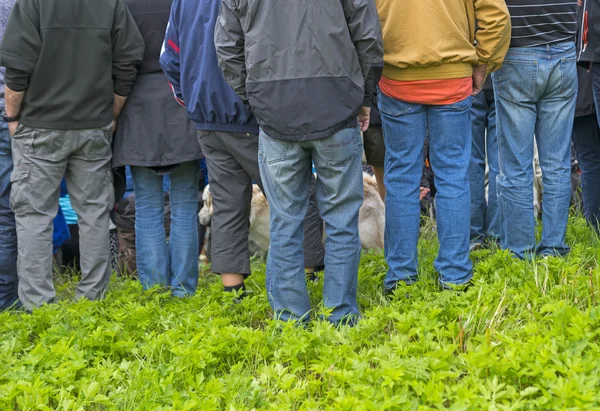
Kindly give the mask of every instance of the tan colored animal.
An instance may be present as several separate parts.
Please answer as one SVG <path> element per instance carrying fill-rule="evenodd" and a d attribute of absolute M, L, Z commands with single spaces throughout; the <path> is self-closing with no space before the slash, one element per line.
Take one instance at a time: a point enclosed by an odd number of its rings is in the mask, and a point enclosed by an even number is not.
<path fill-rule="evenodd" d="M 363 173 L 364 201 L 359 213 L 359 231 L 362 247 L 366 249 L 382 249 L 384 242 L 385 214 L 385 206 L 378 193 L 376 179 L 368 174 Z M 270 219 L 268 202 L 258 186 L 254 184 L 251 205 L 249 239 L 258 245 L 261 250 L 268 251 L 270 240 Z M 204 189 L 203 197 L 204 205 L 199 215 L 201 224 L 209 225 L 213 213 L 212 204 L 212 199 L 209 186 Z"/>

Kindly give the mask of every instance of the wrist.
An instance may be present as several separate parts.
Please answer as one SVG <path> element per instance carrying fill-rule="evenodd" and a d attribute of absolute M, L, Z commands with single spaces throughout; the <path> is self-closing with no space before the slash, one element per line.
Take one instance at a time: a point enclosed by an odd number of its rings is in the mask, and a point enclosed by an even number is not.
<path fill-rule="evenodd" d="M 13 123 L 19 121 L 20 115 L 21 114 L 11 115 L 7 115 L 9 114 L 5 111 L 7 110 L 2 110 L 2 120 L 7 123 Z"/>

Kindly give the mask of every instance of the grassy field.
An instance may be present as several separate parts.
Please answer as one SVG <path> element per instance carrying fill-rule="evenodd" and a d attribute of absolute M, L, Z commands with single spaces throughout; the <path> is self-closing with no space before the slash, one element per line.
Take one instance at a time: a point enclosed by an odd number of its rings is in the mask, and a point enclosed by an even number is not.
<path fill-rule="evenodd" d="M 0 410 L 259 410 L 411 410 L 440 409 L 463 410 L 527 410 L 600 409 L 600 269 L 600 242 L 580 218 L 571 220 L 568 239 L 573 251 L 566 259 L 551 258 L 530 262 L 517 261 L 498 249 L 474 251 L 475 285 L 465 294 L 437 290 L 432 264 L 438 246 L 431 228 L 425 228 L 420 247 L 422 280 L 391 303 L 381 295 L 385 264 L 382 255 L 364 254 L 359 273 L 359 298 L 364 317 L 357 327 L 336 329 L 325 323 L 315 322 L 305 329 L 273 321 L 264 289 L 264 265 L 259 260 L 254 263 L 255 274 L 249 280 L 250 297 L 237 304 L 222 292 L 217 277 L 203 274 L 196 297 L 176 301 L 163 291 L 143 292 L 137 282 L 114 279 L 106 301 L 72 303 L 73 281 L 61 281 L 62 303 L 37 310 L 32 314 L 0 313 Z M 322 282 L 309 285 L 318 315 Z"/>

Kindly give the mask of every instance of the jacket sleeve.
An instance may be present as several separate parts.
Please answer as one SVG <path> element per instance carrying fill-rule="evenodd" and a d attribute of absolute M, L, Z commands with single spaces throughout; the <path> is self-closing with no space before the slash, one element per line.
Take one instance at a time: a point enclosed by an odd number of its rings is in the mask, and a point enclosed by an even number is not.
<path fill-rule="evenodd" d="M 144 41 L 130 12 L 125 5 L 122 0 L 117 0 L 112 31 L 112 49 L 113 67 L 112 71 L 113 81 L 114 93 L 121 96 L 128 96 L 135 81 L 137 74 L 137 65 L 141 64 L 144 52 Z"/>
<path fill-rule="evenodd" d="M 365 81 L 365 96 L 363 105 L 367 107 L 371 106 L 383 69 L 383 42 L 380 22 L 374 0 L 343 0 L 342 3 L 349 31 L 357 52 L 362 71 Z"/>
<path fill-rule="evenodd" d="M 41 51 L 42 43 L 39 24 L 39 12 L 36 4 L 34 0 L 18 0 L 14 5 L 7 24 L 0 48 L 0 66 L 6 67 L 6 72 L 5 81 L 7 86 L 14 91 L 23 91 L 28 88 L 30 77 L 35 69 Z"/>
<path fill-rule="evenodd" d="M 487 64 L 487 75 L 501 67 L 510 44 L 511 34 L 511 25 L 510 16 L 504 0 L 474 0 L 475 18 L 477 22 L 478 29 L 475 34 L 477 54 L 480 64 Z"/>
<path fill-rule="evenodd" d="M 239 8 L 233 0 L 223 0 L 219 16 L 216 23 L 215 32 L 215 44 L 219 66 L 223 74 L 226 81 L 240 97 L 247 106 L 248 100 L 246 85 L 247 73 L 245 61 L 245 38 L 240 19 Z"/>
<path fill-rule="evenodd" d="M 182 106 L 185 107 L 181 86 L 180 55 L 179 22 L 178 24 L 178 1 L 175 0 L 172 5 L 171 12 L 160 57 L 160 64 L 172 90 L 176 101 Z"/>

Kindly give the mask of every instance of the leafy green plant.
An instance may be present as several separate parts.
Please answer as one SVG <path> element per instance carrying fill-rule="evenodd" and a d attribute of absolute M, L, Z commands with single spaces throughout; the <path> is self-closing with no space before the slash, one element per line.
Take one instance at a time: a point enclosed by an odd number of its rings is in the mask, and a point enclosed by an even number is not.
<path fill-rule="evenodd" d="M 222 292 L 218 277 L 203 273 L 197 295 L 179 301 L 160 288 L 144 293 L 137 282 L 114 278 L 106 300 L 99 302 L 72 302 L 73 276 L 58 277 L 61 303 L 28 313 L 0 313 L 0 410 L 414 410 L 563 410 L 600 409 L 600 268 L 600 241 L 580 217 L 570 220 L 568 239 L 573 251 L 566 257 L 521 261 L 496 248 L 472 252 L 475 268 L 474 285 L 464 294 L 438 290 L 433 262 L 438 246 L 431 224 L 425 225 L 419 247 L 421 281 L 387 301 L 382 294 L 382 282 L 387 268 L 381 253 L 364 253 L 359 270 L 359 297 L 363 318 L 356 327 L 335 327 L 317 320 L 305 328 L 274 321 L 264 289 L 264 262 L 257 260 L 253 262 L 254 275 L 248 280 L 249 296 L 239 304 Z M 321 282 L 308 284 L 316 316 L 321 312 Z"/>

